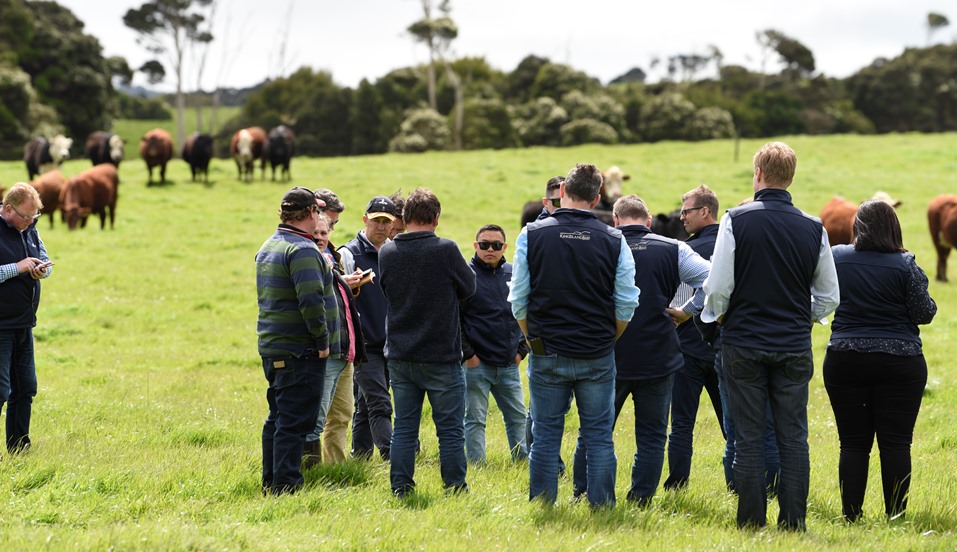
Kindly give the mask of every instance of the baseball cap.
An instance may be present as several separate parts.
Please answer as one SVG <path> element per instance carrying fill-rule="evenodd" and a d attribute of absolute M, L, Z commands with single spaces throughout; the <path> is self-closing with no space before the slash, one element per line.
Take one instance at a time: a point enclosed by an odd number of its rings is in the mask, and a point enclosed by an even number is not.
<path fill-rule="evenodd" d="M 385 217 L 394 221 L 397 216 L 397 211 L 394 203 L 387 196 L 376 196 L 368 203 L 366 210 L 366 216 L 371 219 L 377 217 Z"/>
<path fill-rule="evenodd" d="M 296 211 L 310 208 L 317 205 L 318 199 L 312 191 L 303 187 L 295 187 L 286 192 L 282 199 L 281 210 L 286 211 Z M 318 205 L 324 206 L 324 202 L 320 200 Z"/>

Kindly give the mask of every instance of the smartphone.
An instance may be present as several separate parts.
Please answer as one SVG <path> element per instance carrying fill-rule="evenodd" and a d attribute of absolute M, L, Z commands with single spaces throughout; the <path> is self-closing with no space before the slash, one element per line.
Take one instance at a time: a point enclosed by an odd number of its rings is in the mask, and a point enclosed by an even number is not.
<path fill-rule="evenodd" d="M 538 355 L 545 355 L 546 353 L 543 341 L 541 337 L 536 337 L 528 340 L 529 345 L 532 353 Z"/>

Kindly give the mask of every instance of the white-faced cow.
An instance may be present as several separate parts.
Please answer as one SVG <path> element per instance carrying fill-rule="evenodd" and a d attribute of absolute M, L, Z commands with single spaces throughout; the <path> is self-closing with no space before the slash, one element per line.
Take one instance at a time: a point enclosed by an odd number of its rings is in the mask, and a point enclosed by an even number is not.
<path fill-rule="evenodd" d="M 206 183 L 208 183 L 208 167 L 213 154 L 213 137 L 209 134 L 203 134 L 195 132 L 186 138 L 182 152 L 182 158 L 190 165 L 192 176 L 192 181 L 196 181 L 198 173 L 202 173 Z"/>
<path fill-rule="evenodd" d="M 292 130 L 282 124 L 270 130 L 264 147 L 262 161 L 262 166 L 263 174 L 267 161 L 271 164 L 272 180 L 275 181 L 275 172 L 277 165 L 282 168 L 281 176 L 282 180 L 290 180 L 290 160 L 295 154 L 296 144 L 295 135 Z"/>
<path fill-rule="evenodd" d="M 161 183 L 165 184 L 165 175 L 167 163 L 172 159 L 174 149 L 171 135 L 167 131 L 157 128 L 147 132 L 141 140 L 139 150 L 141 156 L 147 164 L 149 175 L 148 186 L 152 185 L 152 174 L 153 168 L 158 166 L 160 169 L 160 179 Z"/>
<path fill-rule="evenodd" d="M 238 179 L 252 181 L 254 177 L 254 162 L 262 157 L 264 145 L 266 141 L 266 132 L 260 127 L 251 127 L 237 131 L 232 138 L 230 148 L 231 155 L 236 161 L 238 172 Z"/>
<path fill-rule="evenodd" d="M 117 135 L 113 133 L 102 131 L 97 131 L 90 134 L 86 142 L 85 147 L 86 153 L 94 166 L 105 163 L 109 163 L 118 167 L 123 158 L 123 149 L 125 145 L 124 141 Z"/>
<path fill-rule="evenodd" d="M 28 180 L 32 180 L 38 175 L 59 168 L 65 160 L 69 159 L 70 155 L 69 150 L 74 140 L 65 137 L 61 134 L 49 140 L 43 137 L 37 137 L 27 142 L 24 147 L 24 160 L 28 173 Z"/>

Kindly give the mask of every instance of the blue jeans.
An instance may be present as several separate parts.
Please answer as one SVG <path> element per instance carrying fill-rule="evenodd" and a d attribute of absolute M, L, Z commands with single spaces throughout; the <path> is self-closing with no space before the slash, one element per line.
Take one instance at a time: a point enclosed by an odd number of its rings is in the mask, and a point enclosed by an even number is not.
<path fill-rule="evenodd" d="M 668 437 L 668 453 L 669 475 L 664 484 L 665 489 L 678 489 L 687 485 L 690 475 L 693 451 L 693 435 L 702 389 L 707 390 L 723 434 L 723 413 L 719 390 L 718 376 L 715 370 L 713 359 L 701 359 L 683 355 L 683 367 L 675 374 L 672 392 L 671 417 L 671 431 Z"/>
<path fill-rule="evenodd" d="M 333 397 L 335 393 L 340 375 L 349 362 L 340 358 L 328 358 L 326 361 L 326 368 L 315 428 L 306 438 L 306 442 L 310 443 L 320 440 L 325 428 L 327 414 L 331 405 Z"/>
<path fill-rule="evenodd" d="M 264 490 L 277 494 L 296 491 L 305 482 L 300 469 L 306 435 L 314 429 L 323 383 L 326 361 L 313 356 L 308 358 L 263 358 L 264 374 L 269 384 L 266 395 L 270 413 L 264 424 L 262 434 L 263 464 L 262 478 Z"/>
<path fill-rule="evenodd" d="M 593 359 L 578 359 L 554 355 L 529 355 L 528 373 L 532 410 L 534 442 L 530 452 L 530 499 L 541 497 L 548 503 L 554 503 L 557 499 L 559 453 L 564 429 L 564 421 L 573 392 L 577 403 L 580 420 L 580 431 L 586 450 L 588 501 L 594 507 L 615 505 L 615 484 L 617 464 L 612 435 L 614 420 L 615 377 L 616 373 L 614 351 L 604 356 Z"/>
<path fill-rule="evenodd" d="M 723 366 L 727 371 L 730 396 L 735 423 L 736 441 L 736 454 L 734 464 L 735 482 L 739 496 L 737 519 L 738 526 L 764 526 L 766 522 L 766 483 L 763 454 L 768 400 L 772 412 L 780 455 L 780 477 L 778 489 L 779 516 L 778 526 L 784 529 L 804 531 L 805 525 L 810 472 L 807 416 L 808 384 L 813 374 L 813 361 L 811 350 L 791 353 L 762 351 L 725 344 L 723 346 Z"/>
<path fill-rule="evenodd" d="M 490 392 L 494 397 L 503 416 L 509 445 L 513 459 L 524 459 L 529 455 L 525 440 L 526 426 L 526 411 L 518 366 L 496 367 L 481 362 L 476 368 L 465 368 L 467 391 L 467 400 L 465 414 L 466 457 L 469 462 L 484 463 L 486 458 L 486 443 L 485 434 Z"/>
<path fill-rule="evenodd" d="M 29 432 L 33 398 L 36 394 L 38 387 L 34 357 L 34 344 L 32 328 L 0 330 L 0 406 L 7 402 L 6 435 L 6 444 L 9 452 L 16 452 L 30 445 Z"/>
<path fill-rule="evenodd" d="M 631 487 L 627 495 L 628 499 L 644 505 L 649 503 L 657 488 L 662 471 L 668 424 L 668 416 L 674 378 L 674 374 L 663 377 L 638 381 L 616 380 L 614 404 L 616 422 L 628 397 L 632 397 L 635 410 L 635 431 L 636 451 L 634 458 Z M 587 445 L 580 437 L 575 451 L 573 474 L 574 492 L 577 496 L 583 493 L 587 487 L 586 472 L 586 457 Z"/>
<path fill-rule="evenodd" d="M 451 489 L 467 489 L 464 427 L 465 395 L 465 382 L 464 365 L 460 362 L 439 364 L 389 360 L 389 368 L 395 407 L 395 421 L 392 436 L 390 478 L 393 492 L 405 494 L 415 487 L 414 475 L 416 454 L 424 397 L 428 395 L 439 445 L 440 472 L 445 487 Z"/>
<path fill-rule="evenodd" d="M 719 347 L 715 360 L 715 371 L 718 376 L 721 405 L 724 418 L 724 432 L 726 439 L 725 453 L 722 457 L 727 489 L 733 492 L 737 492 L 734 480 L 733 464 L 736 452 L 735 439 L 735 429 L 728 386 L 727 376 L 722 367 L 722 354 Z M 769 401 L 767 408 L 766 427 L 764 442 L 764 457 L 765 475 L 768 494 L 776 494 L 780 469 L 779 452 L 776 439 L 772 414 Z"/>

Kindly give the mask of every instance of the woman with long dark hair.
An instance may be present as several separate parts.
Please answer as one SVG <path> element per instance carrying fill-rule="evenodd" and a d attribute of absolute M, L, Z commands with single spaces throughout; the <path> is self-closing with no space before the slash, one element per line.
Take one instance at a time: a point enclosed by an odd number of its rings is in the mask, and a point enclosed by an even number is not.
<path fill-rule="evenodd" d="M 893 207 L 881 201 L 868 200 L 859 207 L 854 224 L 854 245 L 839 245 L 832 248 L 839 281 L 841 302 L 836 311 L 823 368 L 825 385 L 836 420 L 840 442 L 839 476 L 843 513 L 846 520 L 855 521 L 861 516 L 868 474 L 869 455 L 876 434 L 880 454 L 885 512 L 890 519 L 902 517 L 906 509 L 911 472 L 910 445 L 928 374 L 917 325 L 930 323 L 938 308 L 927 292 L 928 279 L 911 254 L 903 248 L 900 224 Z"/>

